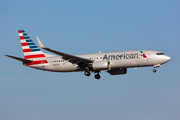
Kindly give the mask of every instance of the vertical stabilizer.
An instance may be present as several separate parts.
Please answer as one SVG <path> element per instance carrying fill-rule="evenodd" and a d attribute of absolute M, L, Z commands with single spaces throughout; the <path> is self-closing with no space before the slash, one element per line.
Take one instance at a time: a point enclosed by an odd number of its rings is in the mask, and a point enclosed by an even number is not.
<path fill-rule="evenodd" d="M 47 63 L 48 65 L 48 60 L 47 62 L 45 53 L 42 52 L 37 46 L 27 33 L 23 30 L 18 30 L 19 35 L 22 48 L 24 56 L 24 58 L 28 60 L 32 60 L 32 62 L 29 62 L 24 65 L 29 66 L 37 66 L 41 65 L 43 68 Z"/>
<path fill-rule="evenodd" d="M 26 59 L 31 59 L 42 58 L 46 57 L 45 55 L 37 46 L 27 33 L 23 30 L 18 30 L 19 35 L 22 48 L 25 60 Z"/>

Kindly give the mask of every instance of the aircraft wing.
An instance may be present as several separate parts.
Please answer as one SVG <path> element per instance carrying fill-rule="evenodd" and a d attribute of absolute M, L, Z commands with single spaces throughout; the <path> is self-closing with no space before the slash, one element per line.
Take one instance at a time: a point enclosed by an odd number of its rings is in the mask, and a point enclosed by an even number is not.
<path fill-rule="evenodd" d="M 27 62 L 32 62 L 32 60 L 29 60 L 17 57 L 8 55 L 4 55 L 6 56 L 17 60 L 22 62 L 29 63 Z"/>
<path fill-rule="evenodd" d="M 44 46 L 38 37 L 37 38 L 38 42 L 41 48 L 48 51 L 56 54 L 62 56 L 63 59 L 69 61 L 67 62 L 71 62 L 73 64 L 80 64 L 85 63 L 83 64 L 93 63 L 93 60 L 91 60 L 87 59 L 72 55 L 61 52 L 54 50 L 51 49 Z"/>

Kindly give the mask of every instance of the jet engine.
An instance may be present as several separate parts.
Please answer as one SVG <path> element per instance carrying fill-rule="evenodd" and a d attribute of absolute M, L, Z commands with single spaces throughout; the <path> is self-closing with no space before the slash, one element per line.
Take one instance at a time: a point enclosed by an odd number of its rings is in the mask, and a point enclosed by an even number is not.
<path fill-rule="evenodd" d="M 114 75 L 120 75 L 128 73 L 127 72 L 127 68 L 118 68 L 120 69 L 115 69 L 107 71 L 109 74 Z"/>
<path fill-rule="evenodd" d="M 107 70 L 109 67 L 109 62 L 107 61 L 96 61 L 98 62 L 94 62 L 92 66 L 94 70 Z"/>

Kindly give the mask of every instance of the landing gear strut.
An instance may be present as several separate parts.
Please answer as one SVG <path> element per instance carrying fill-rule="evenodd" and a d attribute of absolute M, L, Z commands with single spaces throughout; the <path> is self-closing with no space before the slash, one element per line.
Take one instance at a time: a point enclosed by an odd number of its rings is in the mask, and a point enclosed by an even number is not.
<path fill-rule="evenodd" d="M 86 67 L 86 72 L 85 70 L 84 75 L 88 76 L 92 75 L 91 74 L 88 67 Z"/>
<path fill-rule="evenodd" d="M 153 72 L 156 73 L 156 69 L 153 69 Z"/>
<path fill-rule="evenodd" d="M 98 72 L 94 77 L 97 79 L 100 79 L 101 77 Z"/>
<path fill-rule="evenodd" d="M 161 64 L 156 64 L 158 65 L 154 65 L 153 68 L 153 72 L 156 73 L 156 69 L 154 68 L 161 67 L 163 65 Z"/>

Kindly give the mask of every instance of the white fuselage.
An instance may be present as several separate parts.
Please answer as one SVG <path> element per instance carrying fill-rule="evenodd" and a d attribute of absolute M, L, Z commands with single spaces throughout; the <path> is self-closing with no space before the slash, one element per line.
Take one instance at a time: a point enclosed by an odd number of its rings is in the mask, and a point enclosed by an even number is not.
<path fill-rule="evenodd" d="M 95 61 L 91 64 L 93 64 L 100 61 L 107 61 L 110 63 L 110 67 L 112 69 L 123 68 L 142 67 L 153 66 L 157 65 L 161 65 L 167 62 L 171 59 L 169 56 L 162 54 L 156 54 L 161 52 L 150 50 L 143 50 L 143 53 L 140 52 L 140 50 L 136 50 L 134 51 L 128 51 L 112 52 L 102 53 L 90 54 L 74 55 L 83 58 L 89 59 Z M 41 59 L 39 57 L 39 60 L 43 60 L 45 59 L 49 62 L 35 65 L 29 65 L 29 67 L 30 67 L 47 71 L 62 72 L 68 72 L 81 71 L 85 71 L 85 69 L 83 69 L 79 68 L 77 64 L 73 64 L 67 61 L 69 60 L 66 60 L 66 61 L 60 56 L 50 56 L 52 57 L 48 57 Z M 99 69 L 99 71 L 104 70 L 108 70 L 109 68 L 101 68 L 103 69 Z M 144 53 L 145 55 L 145 56 L 143 55 Z"/>

